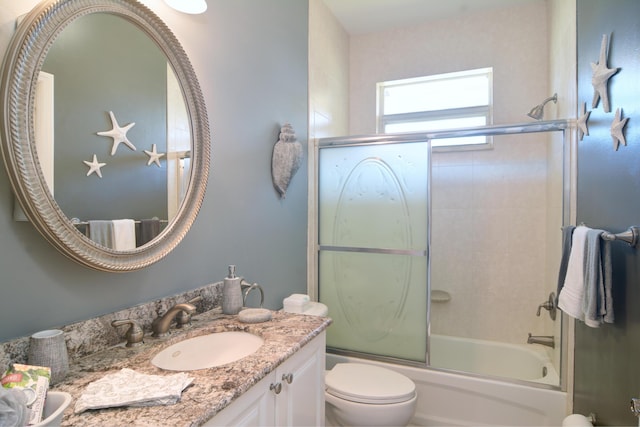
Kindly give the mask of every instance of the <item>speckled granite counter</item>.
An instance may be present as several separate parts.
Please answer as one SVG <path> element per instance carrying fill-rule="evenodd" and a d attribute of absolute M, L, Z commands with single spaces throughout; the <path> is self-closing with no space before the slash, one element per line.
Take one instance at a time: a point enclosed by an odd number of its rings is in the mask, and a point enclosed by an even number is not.
<path fill-rule="evenodd" d="M 142 347 L 128 348 L 119 345 L 74 361 L 64 381 L 56 385 L 51 389 L 69 392 L 75 400 L 66 411 L 62 425 L 71 426 L 120 426 L 124 425 L 145 426 L 199 426 L 207 421 L 319 334 L 332 322 L 329 318 L 274 312 L 272 320 L 264 323 L 248 324 L 239 322 L 235 316 L 227 316 L 213 310 L 193 317 L 192 326 L 184 330 L 172 329 L 171 335 L 165 338 L 145 337 L 145 343 Z M 73 414 L 73 406 L 88 384 L 123 368 L 129 368 L 141 373 L 157 375 L 170 375 L 175 373 L 157 368 L 150 363 L 151 357 L 167 346 L 187 338 L 222 331 L 246 331 L 262 337 L 266 342 L 257 352 L 236 362 L 218 367 L 188 372 L 194 379 L 193 383 L 183 391 L 181 399 L 176 405 L 157 406 L 137 408 L 112 408 L 88 411 L 80 414 Z"/>

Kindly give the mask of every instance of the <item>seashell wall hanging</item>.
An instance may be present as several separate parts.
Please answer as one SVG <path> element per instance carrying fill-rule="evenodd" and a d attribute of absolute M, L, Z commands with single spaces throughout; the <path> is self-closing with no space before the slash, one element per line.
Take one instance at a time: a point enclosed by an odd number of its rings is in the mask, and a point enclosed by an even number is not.
<path fill-rule="evenodd" d="M 278 191 L 280 198 L 285 198 L 286 192 L 290 182 L 302 163 L 303 153 L 301 144 L 296 139 L 295 132 L 290 124 L 286 123 L 281 129 L 278 142 L 274 145 L 272 159 L 272 178 L 275 189 Z"/>

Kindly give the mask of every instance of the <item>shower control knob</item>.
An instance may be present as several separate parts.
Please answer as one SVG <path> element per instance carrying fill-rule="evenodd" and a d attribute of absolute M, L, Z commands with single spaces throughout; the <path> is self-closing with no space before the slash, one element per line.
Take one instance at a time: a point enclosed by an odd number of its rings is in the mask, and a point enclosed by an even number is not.
<path fill-rule="evenodd" d="M 548 300 L 539 305 L 537 309 L 536 316 L 540 316 L 541 312 L 542 307 L 543 308 L 548 311 L 550 316 L 552 320 L 556 319 L 557 308 L 555 304 L 555 293 L 551 292 L 548 298 Z"/>

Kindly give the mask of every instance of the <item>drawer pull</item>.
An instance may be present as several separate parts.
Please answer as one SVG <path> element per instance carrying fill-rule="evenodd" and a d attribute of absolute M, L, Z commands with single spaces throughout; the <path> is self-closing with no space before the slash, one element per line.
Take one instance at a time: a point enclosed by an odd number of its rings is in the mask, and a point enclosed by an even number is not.
<path fill-rule="evenodd" d="M 273 384 L 273 382 L 270 386 L 270 390 L 274 391 L 276 393 L 274 394 L 279 394 L 282 390 L 282 384 L 278 382 L 279 383 Z"/>
<path fill-rule="evenodd" d="M 287 384 L 291 384 L 293 381 L 293 374 L 291 373 L 287 374 L 283 374 L 282 376 L 282 380 L 287 382 Z"/>

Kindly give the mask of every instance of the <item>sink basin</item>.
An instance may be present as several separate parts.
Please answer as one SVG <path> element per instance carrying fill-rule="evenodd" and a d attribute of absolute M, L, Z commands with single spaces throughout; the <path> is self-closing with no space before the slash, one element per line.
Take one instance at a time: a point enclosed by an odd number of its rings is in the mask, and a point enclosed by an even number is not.
<path fill-rule="evenodd" d="M 264 344 L 264 339 L 250 333 L 233 331 L 216 333 L 208 335 L 199 336 L 184 340 L 170 346 L 156 354 L 150 362 L 155 366 L 162 369 L 176 371 L 187 371 L 214 367 L 237 361 L 252 354 Z"/>

